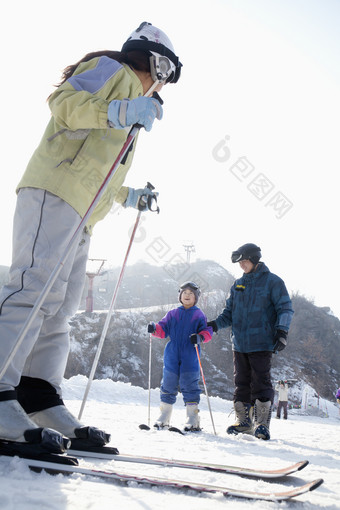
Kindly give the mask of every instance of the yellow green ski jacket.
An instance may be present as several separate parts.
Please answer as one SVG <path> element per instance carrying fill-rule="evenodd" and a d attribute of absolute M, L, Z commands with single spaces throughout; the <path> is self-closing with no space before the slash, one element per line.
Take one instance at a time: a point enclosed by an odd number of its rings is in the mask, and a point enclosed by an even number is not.
<path fill-rule="evenodd" d="M 120 151 L 127 137 L 127 131 L 113 129 L 108 126 L 107 113 L 109 102 L 116 99 L 121 100 L 125 98 L 133 99 L 143 94 L 142 84 L 136 74 L 127 66 L 105 56 L 101 56 L 80 64 L 73 75 L 50 96 L 49 103 L 52 115 L 41 141 L 29 162 L 25 172 L 17 188 L 31 187 L 44 189 L 61 198 L 70 205 L 83 217 Z M 120 164 L 107 189 L 91 216 L 88 226 L 89 230 L 110 211 L 114 200 L 121 204 L 127 199 L 128 188 L 122 186 L 132 161 L 134 149 L 128 155 L 125 164 Z"/>

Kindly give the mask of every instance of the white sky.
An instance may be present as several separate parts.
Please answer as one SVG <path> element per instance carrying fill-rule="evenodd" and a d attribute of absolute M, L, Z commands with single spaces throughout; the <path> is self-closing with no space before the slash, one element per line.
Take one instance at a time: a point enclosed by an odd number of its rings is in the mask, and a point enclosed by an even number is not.
<path fill-rule="evenodd" d="M 340 2 L 335 0 L 173 0 L 169 2 L 131 0 L 127 3 L 102 0 L 98 2 L 61 0 L 50 5 L 40 0 L 1 3 L 0 11 L 3 22 L 1 31 L 2 65 L 1 95 L 2 185 L 0 191 L 0 211 L 2 222 L 0 265 L 10 265 L 12 220 L 15 204 L 15 188 L 32 153 L 40 140 L 50 115 L 45 100 L 59 79 L 63 68 L 79 59 L 88 52 L 103 49 L 118 50 L 131 32 L 143 21 L 150 21 L 168 34 L 184 66 L 181 81 L 163 88 L 164 117 L 149 133 L 141 132 L 134 162 L 125 184 L 140 188 L 149 180 L 160 193 L 161 214 L 144 214 L 129 260 L 130 264 L 140 259 L 159 265 L 187 259 L 182 243 L 194 242 L 197 258 L 216 260 L 236 276 L 240 276 L 240 269 L 230 262 L 231 251 L 248 241 L 261 245 L 264 262 L 285 280 L 289 292 L 298 291 L 319 306 L 329 306 L 340 317 L 338 257 L 340 243 L 337 234 L 339 203 L 338 181 L 339 163 Z M 107 259 L 110 265 L 116 266 L 122 263 L 136 216 L 136 210 L 120 210 L 110 215 L 95 228 L 90 257 Z M 218 144 L 225 140 L 225 150 Z"/>

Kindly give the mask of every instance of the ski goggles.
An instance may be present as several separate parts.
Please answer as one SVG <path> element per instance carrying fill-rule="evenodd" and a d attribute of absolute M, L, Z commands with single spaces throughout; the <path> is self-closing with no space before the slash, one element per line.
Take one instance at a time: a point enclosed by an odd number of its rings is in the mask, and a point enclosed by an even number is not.
<path fill-rule="evenodd" d="M 162 83 L 167 83 L 171 82 L 176 83 L 178 80 L 180 75 L 181 67 L 176 67 L 174 63 L 167 57 L 154 53 L 153 52 L 149 59 L 150 61 L 150 70 L 153 81 L 158 81 Z"/>
<path fill-rule="evenodd" d="M 241 252 L 237 251 L 233 251 L 231 257 L 232 263 L 241 262 L 239 261 L 243 260 L 243 254 Z"/>
<path fill-rule="evenodd" d="M 151 62 L 151 70 L 160 66 L 160 62 L 157 63 L 157 59 L 162 59 L 161 66 L 163 70 L 159 69 L 159 72 L 162 73 L 162 80 L 166 83 L 175 83 L 180 79 L 182 64 L 177 56 L 168 48 L 164 45 L 156 42 L 155 41 L 130 39 L 124 43 L 121 51 L 126 52 L 137 50 L 148 52 L 151 55 L 150 58 L 156 57 L 156 61 Z M 159 81 L 158 75 L 153 75 L 154 81 Z M 165 67 L 166 65 L 168 69 L 164 75 Z M 165 63 L 165 58 L 169 62 Z"/>

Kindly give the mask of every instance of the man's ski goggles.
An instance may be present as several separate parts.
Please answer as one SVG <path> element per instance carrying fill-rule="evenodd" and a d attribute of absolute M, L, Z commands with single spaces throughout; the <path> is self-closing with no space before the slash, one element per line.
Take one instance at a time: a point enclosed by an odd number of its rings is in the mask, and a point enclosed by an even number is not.
<path fill-rule="evenodd" d="M 232 263 L 241 262 L 239 261 L 243 260 L 243 254 L 238 251 L 233 251 L 231 257 Z"/>

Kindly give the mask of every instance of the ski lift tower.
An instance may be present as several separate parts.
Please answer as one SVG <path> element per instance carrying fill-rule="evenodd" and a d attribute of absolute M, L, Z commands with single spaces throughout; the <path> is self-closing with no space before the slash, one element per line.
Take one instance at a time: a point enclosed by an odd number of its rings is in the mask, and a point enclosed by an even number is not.
<path fill-rule="evenodd" d="M 107 259 L 88 259 L 88 262 L 90 262 L 90 268 L 86 272 L 87 278 L 88 276 L 89 282 L 88 293 L 86 299 L 86 313 L 90 313 L 93 312 L 93 282 L 94 278 L 102 274 L 101 270 L 103 266 Z"/>
<path fill-rule="evenodd" d="M 187 254 L 187 263 L 190 264 L 190 261 L 191 253 L 195 253 L 195 247 L 193 243 L 193 242 L 189 241 L 191 242 L 185 242 L 183 245 L 184 248 Z"/>

